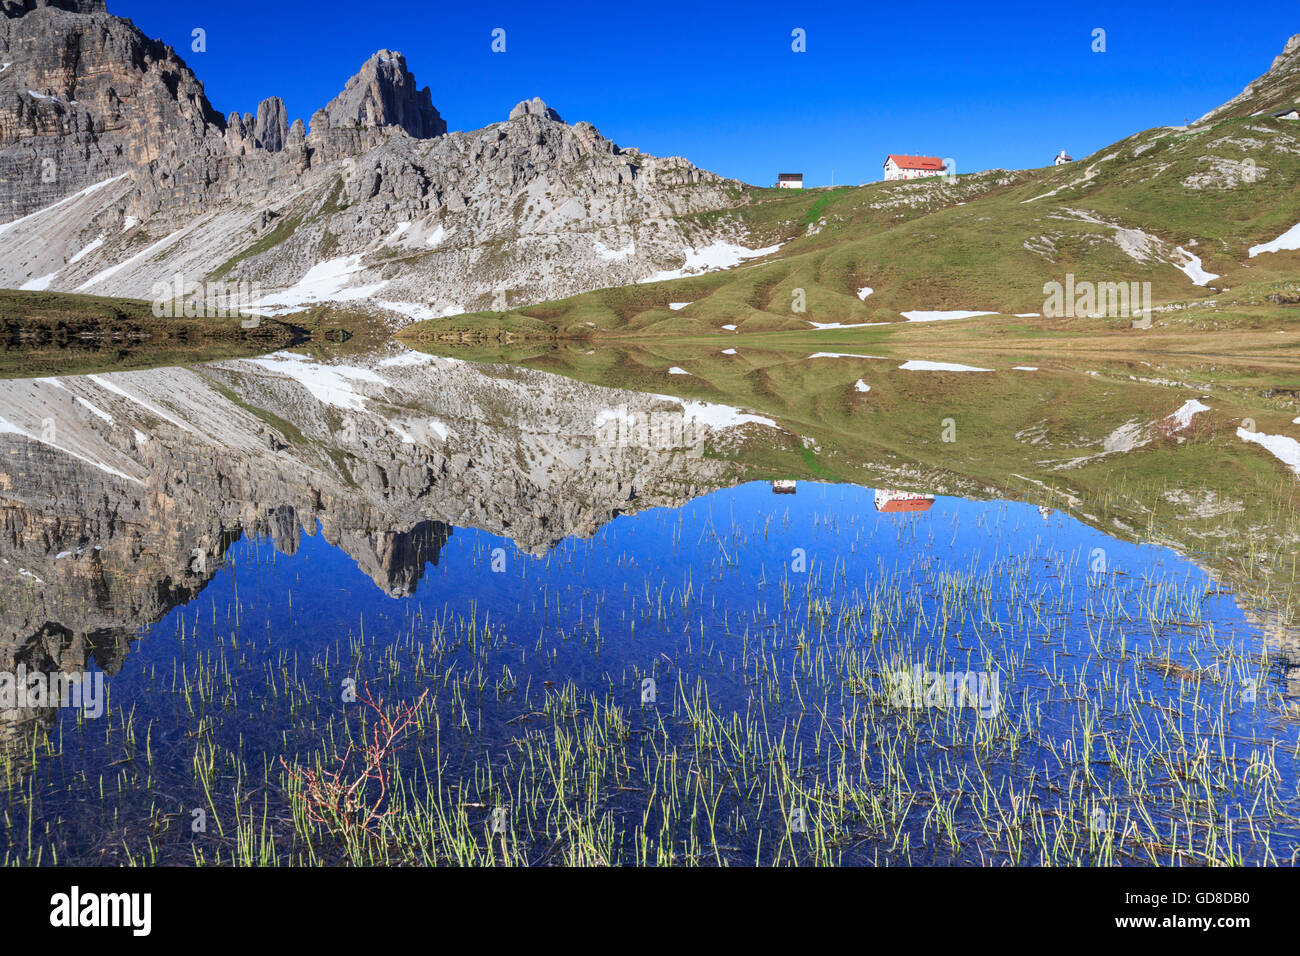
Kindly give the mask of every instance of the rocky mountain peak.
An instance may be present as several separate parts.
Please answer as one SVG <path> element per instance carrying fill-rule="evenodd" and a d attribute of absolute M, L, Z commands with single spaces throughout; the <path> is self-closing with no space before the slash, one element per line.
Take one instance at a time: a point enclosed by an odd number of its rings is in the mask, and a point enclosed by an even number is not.
<path fill-rule="evenodd" d="M 534 97 L 530 100 L 525 100 L 520 102 L 510 111 L 509 120 L 513 120 L 526 116 L 539 116 L 557 122 L 563 122 L 557 111 L 548 107 L 546 103 L 539 97 Z"/>
<path fill-rule="evenodd" d="M 400 126 L 413 137 L 419 139 L 435 137 L 446 133 L 447 125 L 433 105 L 429 88 L 417 89 L 415 77 L 408 69 L 403 54 L 382 49 L 370 57 L 347 83 L 343 91 L 316 115 L 324 119 L 331 128 Z"/>
<path fill-rule="evenodd" d="M 1251 83 L 1236 97 L 1197 120 L 1198 124 L 1206 122 L 1270 112 L 1300 105 L 1300 34 L 1296 34 L 1287 41 L 1282 52 L 1274 59 L 1268 72 Z"/>

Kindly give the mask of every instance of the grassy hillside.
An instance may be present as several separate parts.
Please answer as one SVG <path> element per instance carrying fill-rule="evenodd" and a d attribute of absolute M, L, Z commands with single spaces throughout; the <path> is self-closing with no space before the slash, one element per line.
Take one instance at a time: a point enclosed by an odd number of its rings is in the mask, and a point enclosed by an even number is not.
<path fill-rule="evenodd" d="M 990 310 L 1009 315 L 1044 312 L 1046 282 L 1151 283 L 1156 326 L 1191 331 L 1236 327 L 1293 327 L 1299 314 L 1286 303 L 1300 301 L 1300 250 L 1248 255 L 1251 247 L 1273 240 L 1300 221 L 1300 123 L 1266 116 L 1232 115 L 1184 128 L 1165 127 L 1138 134 L 1071 165 L 1018 172 L 993 171 L 950 178 L 809 191 L 753 190 L 749 205 L 696 217 L 712 225 L 726 219 L 748 232 L 751 248 L 782 243 L 777 253 L 725 272 L 599 291 L 501 313 L 483 312 L 415 324 L 402 334 L 413 341 L 475 336 L 515 339 L 708 334 L 734 324 L 740 333 L 808 330 L 819 324 L 899 323 L 908 310 Z M 1131 329 L 1128 315 L 1027 318 L 1037 327 L 1072 332 Z M 1185 271 L 1194 255 L 1214 278 L 1198 286 Z M 1287 72 L 1284 83 L 1300 99 L 1295 72 Z"/>

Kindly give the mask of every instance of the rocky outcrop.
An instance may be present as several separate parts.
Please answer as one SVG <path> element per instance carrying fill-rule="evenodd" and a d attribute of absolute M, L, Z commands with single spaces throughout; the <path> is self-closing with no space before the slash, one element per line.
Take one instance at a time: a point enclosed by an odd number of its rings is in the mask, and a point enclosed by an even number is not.
<path fill-rule="evenodd" d="M 526 116 L 536 116 L 556 122 L 562 122 L 560 115 L 554 110 L 548 107 L 540 97 L 535 97 L 530 100 L 521 101 L 510 111 L 509 120 L 514 120 Z"/>
<path fill-rule="evenodd" d="M 6 17 L 17 17 L 40 7 L 51 7 L 70 12 L 88 14 L 106 12 L 105 0 L 0 0 L 0 14 Z"/>

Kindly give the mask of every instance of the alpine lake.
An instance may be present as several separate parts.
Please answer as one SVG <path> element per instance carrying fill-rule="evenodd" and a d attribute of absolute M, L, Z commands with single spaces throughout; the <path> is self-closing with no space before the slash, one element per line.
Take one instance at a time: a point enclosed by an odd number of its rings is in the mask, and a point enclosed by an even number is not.
<path fill-rule="evenodd" d="M 1293 464 L 1300 369 L 1244 366 L 1201 358 L 876 354 L 717 342 L 642 344 L 330 348 L 321 345 L 197 364 L 0 380 L 0 847 L 6 864 L 1157 865 L 1292 864 L 1300 852 L 1300 464 Z"/>

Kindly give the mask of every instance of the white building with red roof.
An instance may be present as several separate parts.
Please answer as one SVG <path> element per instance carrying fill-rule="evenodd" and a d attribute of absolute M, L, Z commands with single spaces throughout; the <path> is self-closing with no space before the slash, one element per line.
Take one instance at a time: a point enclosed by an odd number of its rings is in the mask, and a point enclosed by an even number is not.
<path fill-rule="evenodd" d="M 884 180 L 905 180 L 942 175 L 947 171 L 944 161 L 936 157 L 899 155 L 890 154 L 884 164 Z"/>

